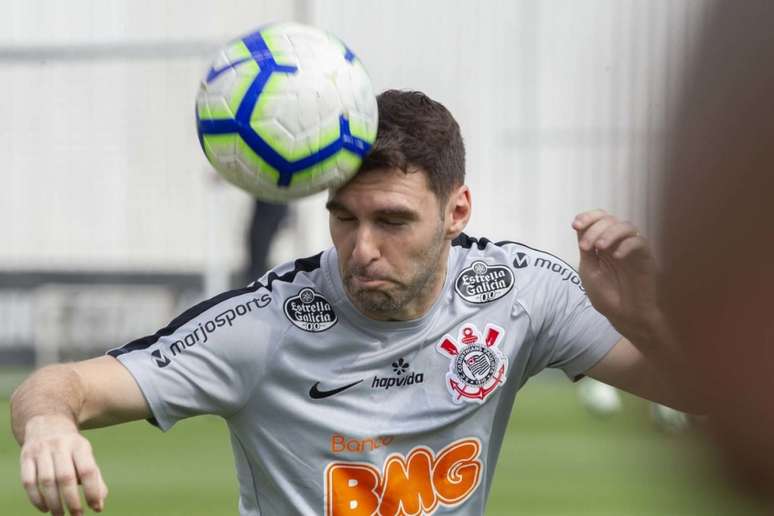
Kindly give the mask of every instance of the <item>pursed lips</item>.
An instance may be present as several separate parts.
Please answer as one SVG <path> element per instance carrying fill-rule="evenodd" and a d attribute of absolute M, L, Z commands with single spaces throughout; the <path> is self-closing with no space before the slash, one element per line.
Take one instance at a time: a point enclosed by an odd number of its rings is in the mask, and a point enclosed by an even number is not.
<path fill-rule="evenodd" d="M 353 274 L 349 276 L 350 282 L 355 286 L 361 288 L 373 288 L 382 285 L 386 284 L 391 281 L 390 279 L 385 277 L 379 276 L 374 276 Z"/>

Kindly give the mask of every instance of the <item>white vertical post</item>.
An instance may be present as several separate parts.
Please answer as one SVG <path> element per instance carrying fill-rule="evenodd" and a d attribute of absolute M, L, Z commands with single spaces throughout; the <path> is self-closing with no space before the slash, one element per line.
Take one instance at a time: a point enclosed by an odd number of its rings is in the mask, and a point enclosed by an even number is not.
<path fill-rule="evenodd" d="M 229 271 L 222 250 L 224 243 L 222 236 L 223 228 L 227 227 L 227 222 L 221 200 L 223 192 L 224 183 L 213 169 L 208 167 L 205 171 L 207 185 L 205 189 L 205 202 L 206 210 L 205 215 L 206 237 L 205 264 L 203 280 L 204 293 L 205 297 L 209 298 L 219 293 L 229 289 Z"/>

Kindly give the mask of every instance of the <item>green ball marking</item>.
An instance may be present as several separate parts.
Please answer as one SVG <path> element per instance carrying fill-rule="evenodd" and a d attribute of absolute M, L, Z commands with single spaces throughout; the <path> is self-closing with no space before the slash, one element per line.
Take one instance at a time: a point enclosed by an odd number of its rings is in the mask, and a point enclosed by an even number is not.
<path fill-rule="evenodd" d="M 234 115 L 227 104 L 204 102 L 197 107 L 198 115 L 200 120 L 212 120 L 233 119 Z"/>
<path fill-rule="evenodd" d="M 254 80 L 256 75 L 261 71 L 258 65 L 255 61 L 247 61 L 237 66 L 236 69 L 238 71 L 237 80 L 234 86 L 229 102 L 229 107 L 233 113 L 229 118 L 233 118 L 237 112 L 245 94 Z"/>
<path fill-rule="evenodd" d="M 256 171 L 258 175 L 262 176 L 260 179 L 262 183 L 266 183 L 275 186 L 279 180 L 280 176 L 279 172 L 266 162 L 251 149 L 240 136 L 236 142 L 236 149 L 237 153 L 251 170 Z"/>
<path fill-rule="evenodd" d="M 233 87 L 228 93 L 225 103 L 202 102 L 197 107 L 198 116 L 202 120 L 214 120 L 233 119 L 247 90 L 260 70 L 258 64 L 251 59 L 252 55 L 243 42 L 239 41 L 230 45 L 225 52 L 232 62 L 246 57 L 251 60 L 238 64 L 234 69 L 238 73 Z M 208 87 L 204 84 L 203 88 Z"/>
<path fill-rule="evenodd" d="M 335 155 L 337 158 L 338 166 L 348 178 L 355 174 L 360 167 L 363 160 L 360 156 L 345 149 L 343 149 Z"/>
<path fill-rule="evenodd" d="M 309 192 L 313 191 L 315 180 L 322 174 L 336 165 L 337 153 L 325 160 L 303 170 L 297 172 L 291 177 L 290 188 L 302 190 Z"/>
<path fill-rule="evenodd" d="M 252 55 L 250 51 L 246 46 L 242 40 L 238 40 L 229 45 L 226 50 L 226 54 L 231 62 L 241 59 L 252 58 Z"/>
<path fill-rule="evenodd" d="M 316 152 L 337 140 L 340 136 L 340 128 L 338 119 L 337 118 L 331 126 L 320 131 L 319 136 L 319 143 L 316 150 L 313 152 Z"/>
<path fill-rule="evenodd" d="M 234 156 L 236 148 L 236 140 L 241 138 L 234 134 L 206 134 L 202 137 L 205 154 L 212 165 L 220 172 L 223 166 L 219 157 L 228 156 Z"/>
<path fill-rule="evenodd" d="M 260 32 L 261 36 L 272 55 L 273 58 L 277 64 L 284 65 L 297 66 L 299 62 L 294 58 L 296 55 L 292 46 L 288 49 L 289 41 L 287 37 L 287 26 L 284 24 L 278 24 L 266 28 Z"/>
<path fill-rule="evenodd" d="M 289 186 L 295 189 L 302 190 L 308 193 L 312 193 L 327 188 L 336 188 L 348 180 L 361 165 L 362 159 L 357 155 L 345 149 L 342 149 L 334 155 L 323 161 L 308 168 L 295 173 L 292 178 Z M 339 168 L 341 172 L 339 180 L 329 184 L 330 178 L 330 171 L 334 168 Z M 325 176 L 321 182 L 321 176 Z"/>
<path fill-rule="evenodd" d="M 370 144 L 374 143 L 376 137 L 377 129 L 376 125 L 374 124 L 369 128 L 367 123 L 360 117 L 349 118 L 349 127 L 351 135 L 365 141 Z"/>

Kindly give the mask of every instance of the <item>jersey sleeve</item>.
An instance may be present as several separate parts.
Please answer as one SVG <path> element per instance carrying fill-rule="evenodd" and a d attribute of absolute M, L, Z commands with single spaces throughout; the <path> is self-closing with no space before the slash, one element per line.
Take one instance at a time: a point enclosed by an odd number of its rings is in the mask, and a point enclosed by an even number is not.
<path fill-rule="evenodd" d="M 179 420 L 198 414 L 212 414 L 227 417 L 236 412 L 245 405 L 262 374 L 265 365 L 266 347 L 279 340 L 277 324 L 272 324 L 272 312 L 273 306 L 271 294 L 259 285 L 220 294 L 193 307 L 154 334 L 131 342 L 124 346 L 107 352 L 122 363 L 134 377 L 147 401 L 153 416 L 150 421 L 166 431 Z"/>
<path fill-rule="evenodd" d="M 606 318 L 593 307 L 581 283 L 578 273 L 562 260 L 552 255 L 527 248 L 525 252 L 516 253 L 517 258 L 521 257 L 522 263 L 529 264 L 524 295 L 517 297 L 517 301 L 529 313 L 531 330 L 533 337 L 533 349 L 531 355 L 530 374 L 536 374 L 545 367 L 561 369 L 570 379 L 577 380 L 609 352 L 621 337 Z"/>

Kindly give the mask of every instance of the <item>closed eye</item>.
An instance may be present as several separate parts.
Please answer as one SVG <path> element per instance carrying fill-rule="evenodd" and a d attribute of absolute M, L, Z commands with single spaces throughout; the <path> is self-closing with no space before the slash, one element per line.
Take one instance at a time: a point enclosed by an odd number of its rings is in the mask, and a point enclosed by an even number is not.
<path fill-rule="evenodd" d="M 384 225 L 395 227 L 398 227 L 406 225 L 406 221 L 400 220 L 381 220 L 380 223 Z"/>

